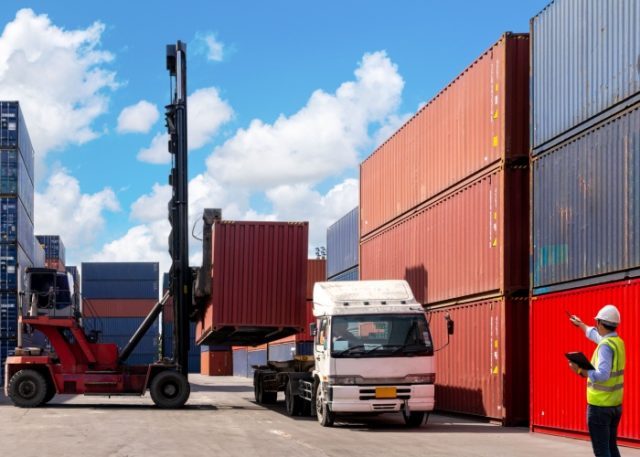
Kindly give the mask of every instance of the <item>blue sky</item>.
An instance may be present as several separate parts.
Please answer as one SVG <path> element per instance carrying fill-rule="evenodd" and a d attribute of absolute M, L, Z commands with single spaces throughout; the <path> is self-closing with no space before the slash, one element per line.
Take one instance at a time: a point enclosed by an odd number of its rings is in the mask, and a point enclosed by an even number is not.
<path fill-rule="evenodd" d="M 506 31 L 528 32 L 530 17 L 540 11 L 547 1 L 411 1 L 329 1 L 319 2 L 281 1 L 88 2 L 72 1 L 14 1 L 0 10 L 0 99 L 21 99 L 38 158 L 36 231 L 63 235 L 70 263 L 93 260 L 159 260 L 166 266 L 166 187 L 167 165 L 140 161 L 139 152 L 151 146 L 154 137 L 163 132 L 163 107 L 169 98 L 168 77 L 164 65 L 165 45 L 181 39 L 188 43 L 188 85 L 199 113 L 190 116 L 190 143 L 196 147 L 190 153 L 193 222 L 203 206 L 221 206 L 227 218 L 250 219 L 311 220 L 311 246 L 323 245 L 325 228 L 357 203 L 357 163 L 372 152 L 377 144 L 434 95 Z M 127 122 L 118 120 L 124 108 L 136 106 Z M 195 262 L 198 255 L 195 240 L 192 249 Z M 161 157 L 156 149 L 149 157 Z"/>

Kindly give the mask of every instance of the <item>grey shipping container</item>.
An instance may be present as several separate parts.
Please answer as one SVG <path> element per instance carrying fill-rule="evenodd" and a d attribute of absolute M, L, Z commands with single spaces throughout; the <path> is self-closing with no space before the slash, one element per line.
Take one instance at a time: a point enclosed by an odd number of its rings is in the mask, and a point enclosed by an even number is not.
<path fill-rule="evenodd" d="M 565 133 L 606 111 L 621 109 L 638 98 L 640 90 L 640 75 L 638 59 L 640 52 L 640 3 L 636 0 L 556 0 L 531 20 L 532 44 L 532 145 L 535 153 L 563 139 Z"/>
<path fill-rule="evenodd" d="M 19 244 L 30 261 L 33 261 L 35 242 L 34 244 L 33 223 L 27 213 L 25 208 L 20 199 L 16 197 L 0 197 L 0 242 L 7 243 Z"/>
<path fill-rule="evenodd" d="M 640 268 L 640 105 L 637 106 L 536 158 L 533 163 L 533 248 L 532 283 L 534 288 L 596 277 L 592 282 L 614 279 L 605 275 Z"/>
<path fill-rule="evenodd" d="M 20 245 L 13 243 L 0 243 L 0 291 L 17 291 L 20 276 L 23 285 L 24 283 L 24 275 L 25 269 L 32 266 L 32 262 L 26 255 Z"/>
<path fill-rule="evenodd" d="M 330 277 L 350 269 L 358 264 L 359 230 L 359 208 L 357 206 L 337 221 L 327 229 L 327 276 Z"/>
<path fill-rule="evenodd" d="M 158 262 L 82 262 L 82 275 L 84 279 L 92 281 L 115 280 L 122 280 L 145 281 L 149 280 L 157 282 L 159 279 L 159 266 Z"/>
<path fill-rule="evenodd" d="M 357 266 L 327 279 L 330 281 L 355 281 L 359 280 L 359 269 Z"/>
<path fill-rule="evenodd" d="M 34 182 L 34 152 L 21 108 L 17 101 L 0 101 L 0 149 L 18 149 L 23 157 L 25 162 L 28 174 Z"/>
<path fill-rule="evenodd" d="M 34 186 L 32 178 L 28 173 L 26 165 L 22 156 L 18 150 L 12 150 L 0 149 L 0 195 L 7 196 L 16 196 L 21 200 L 30 219 L 33 220 L 34 216 L 33 212 L 34 204 Z"/>
<path fill-rule="evenodd" d="M 93 299 L 158 299 L 159 294 L 158 285 L 158 280 L 87 280 L 83 271 L 82 280 L 82 286 L 81 291 L 84 298 Z"/>
<path fill-rule="evenodd" d="M 34 245 L 33 266 L 36 267 L 41 268 L 45 267 L 45 253 L 44 249 L 41 244 L 34 239 Z"/>
<path fill-rule="evenodd" d="M 248 351 L 246 347 L 241 348 L 234 348 L 232 352 L 233 352 L 233 358 L 232 362 L 233 370 L 233 375 L 236 376 L 247 377 L 249 372 L 248 357 Z"/>
<path fill-rule="evenodd" d="M 61 237 L 58 235 L 37 235 L 36 237 L 38 241 L 43 247 L 45 251 L 45 258 L 48 259 L 59 260 L 62 264 L 66 264 L 66 249 Z"/>

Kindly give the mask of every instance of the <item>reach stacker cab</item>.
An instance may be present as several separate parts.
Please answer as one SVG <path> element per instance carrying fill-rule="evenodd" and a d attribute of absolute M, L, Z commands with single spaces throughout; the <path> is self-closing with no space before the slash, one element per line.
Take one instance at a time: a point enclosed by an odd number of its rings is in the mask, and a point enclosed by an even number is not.
<path fill-rule="evenodd" d="M 166 122 L 170 139 L 168 148 L 172 158 L 172 167 L 169 179 L 173 192 L 169 205 L 169 218 L 171 225 L 169 240 L 169 250 L 172 260 L 170 289 L 154 307 L 122 351 L 114 344 L 97 342 L 97 334 L 85 334 L 78 302 L 70 276 L 52 269 L 34 268 L 26 270 L 24 282 L 19 288 L 18 340 L 15 355 L 7 358 L 5 368 L 5 393 L 17 407 L 34 407 L 46 404 L 57 393 L 111 396 L 120 395 L 144 395 L 148 389 L 154 402 L 160 408 L 178 408 L 185 404 L 191 394 L 188 379 L 189 317 L 191 313 L 193 272 L 188 265 L 188 207 L 186 45 L 179 41 L 174 45 L 167 46 L 167 66 L 172 84 L 171 102 L 166 108 Z M 149 365 L 127 365 L 127 359 L 146 332 L 158 317 L 169 298 L 173 299 L 174 320 L 173 357 L 161 359 Z M 39 331 L 48 339 L 51 349 L 39 347 L 24 347 L 24 331 Z"/>

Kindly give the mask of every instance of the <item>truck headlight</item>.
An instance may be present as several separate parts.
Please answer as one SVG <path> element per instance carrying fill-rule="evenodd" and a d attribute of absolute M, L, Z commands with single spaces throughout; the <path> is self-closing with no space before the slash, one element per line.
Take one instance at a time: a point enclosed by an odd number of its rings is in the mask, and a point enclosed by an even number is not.
<path fill-rule="evenodd" d="M 329 376 L 329 381 L 331 384 L 344 385 L 358 385 L 361 380 L 362 382 L 362 378 L 358 376 Z"/>
<path fill-rule="evenodd" d="M 412 374 L 405 377 L 405 381 L 409 383 L 424 384 L 435 384 L 435 373 L 427 373 L 425 374 Z"/>

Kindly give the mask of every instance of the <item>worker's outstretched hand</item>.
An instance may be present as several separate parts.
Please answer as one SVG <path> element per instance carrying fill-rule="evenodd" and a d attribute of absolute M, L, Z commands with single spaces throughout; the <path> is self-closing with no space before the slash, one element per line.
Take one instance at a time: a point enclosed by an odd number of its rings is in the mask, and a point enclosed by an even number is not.
<path fill-rule="evenodd" d="M 569 319 L 572 324 L 578 327 L 580 327 L 583 323 L 579 317 L 575 315 L 571 315 Z"/>

